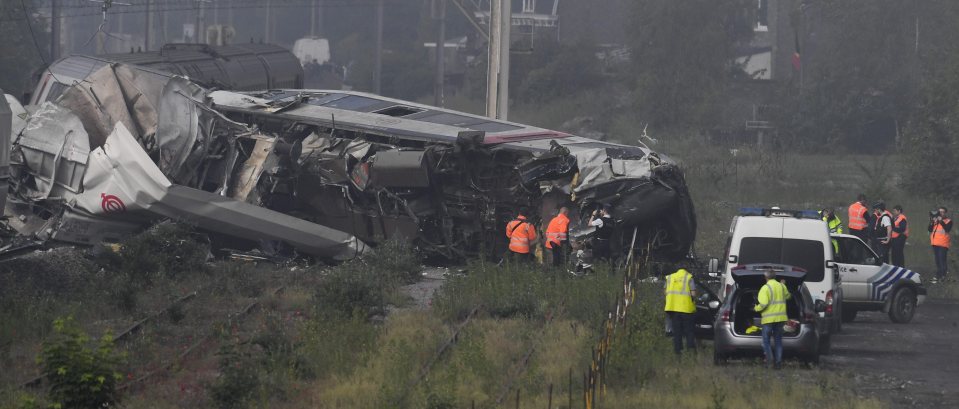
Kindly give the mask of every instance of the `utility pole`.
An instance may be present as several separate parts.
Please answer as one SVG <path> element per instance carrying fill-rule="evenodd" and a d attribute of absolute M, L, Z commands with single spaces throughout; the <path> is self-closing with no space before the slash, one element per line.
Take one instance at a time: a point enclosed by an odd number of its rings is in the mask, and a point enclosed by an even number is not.
<path fill-rule="evenodd" d="M 375 18 L 376 22 L 375 23 L 375 44 L 374 67 L 373 92 L 378 95 L 381 94 L 382 60 L 383 38 L 383 30 L 384 0 L 378 0 L 376 5 Z"/>
<path fill-rule="evenodd" d="M 205 43 L 205 28 L 202 26 L 205 25 L 205 15 L 204 0 L 196 0 L 197 9 L 196 18 L 196 23 L 194 28 L 195 32 L 195 43 Z"/>
<path fill-rule="evenodd" d="M 499 101 L 497 105 L 498 112 L 497 118 L 504 120 L 508 119 L 509 80 L 510 62 L 511 32 L 512 13 L 511 0 L 502 0 L 501 11 L 501 16 L 502 20 L 500 24 L 501 33 L 500 48 L 499 89 L 498 93 Z"/>
<path fill-rule="evenodd" d="M 486 115 L 491 118 L 498 118 L 498 112 L 497 105 L 499 101 L 498 94 L 499 73 L 498 73 L 500 65 L 499 61 L 500 57 L 501 37 L 502 32 L 499 27 L 501 22 L 501 8 L 502 4 L 501 0 L 490 0 L 490 6 L 489 29 L 490 36 L 488 44 L 488 74 L 487 78 Z"/>
<path fill-rule="evenodd" d="M 60 42 L 61 38 L 61 29 L 60 6 L 60 0 L 52 0 L 51 5 L 51 45 L 50 49 L 51 63 L 59 58 L 61 51 L 61 46 Z"/>
<path fill-rule="evenodd" d="M 445 105 L 444 85 L 445 81 L 445 26 L 446 4 L 447 0 L 433 0 L 433 16 L 436 21 L 437 28 L 436 37 L 436 50 L 435 54 L 436 62 L 434 89 L 434 106 L 441 107 Z"/>
<path fill-rule="evenodd" d="M 311 0 L 311 20 L 310 37 L 316 37 L 317 20 L 318 4 L 319 0 Z"/>
<path fill-rule="evenodd" d="M 145 7 L 144 42 L 144 51 L 150 51 L 152 33 L 153 29 L 153 23 L 152 19 L 151 6 L 152 0 L 145 0 Z"/>
<path fill-rule="evenodd" d="M 231 27 L 235 26 L 234 25 L 234 15 L 233 4 L 233 0 L 228 0 L 227 8 L 227 24 Z"/>
<path fill-rule="evenodd" d="M 271 34 L 272 32 L 271 28 L 272 16 L 272 0 L 266 0 L 265 13 L 265 23 L 264 42 L 268 43 L 272 42 Z"/>

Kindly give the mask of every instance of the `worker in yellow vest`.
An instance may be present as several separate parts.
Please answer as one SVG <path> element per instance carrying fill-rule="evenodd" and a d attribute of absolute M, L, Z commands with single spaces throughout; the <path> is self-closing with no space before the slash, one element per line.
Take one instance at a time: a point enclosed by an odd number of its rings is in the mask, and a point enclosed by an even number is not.
<path fill-rule="evenodd" d="M 931 280 L 934 282 L 944 280 L 947 273 L 947 253 L 950 246 L 950 234 L 952 226 L 952 221 L 948 216 L 946 207 L 940 206 L 935 214 L 931 216 L 928 229 L 930 233 L 930 241 L 933 249 L 936 266 L 936 277 Z"/>
<path fill-rule="evenodd" d="M 767 283 L 761 288 L 757 298 L 757 304 L 754 309 L 757 312 L 761 312 L 762 336 L 762 346 L 765 354 L 767 367 L 774 363 L 774 369 L 781 369 L 782 359 L 782 338 L 784 325 L 788 320 L 786 302 L 792 297 L 783 283 L 776 281 L 776 272 L 768 269 L 764 274 Z M 771 337 L 775 342 L 775 355 L 771 344 Z"/>
<path fill-rule="evenodd" d="M 820 217 L 827 223 L 830 234 L 843 234 L 842 222 L 840 218 L 837 216 L 832 208 L 826 208 L 820 211 Z M 832 243 L 834 250 L 834 254 L 839 254 L 839 245 L 837 240 L 833 238 Z"/>
<path fill-rule="evenodd" d="M 695 347 L 694 328 L 695 322 L 694 318 L 696 310 L 694 299 L 697 293 L 692 275 L 684 269 L 679 269 L 674 273 L 666 276 L 665 295 L 665 310 L 670 320 L 674 346 L 674 352 L 678 355 L 682 354 L 683 344 L 683 338 L 686 338 L 686 349 L 692 351 Z"/>
<path fill-rule="evenodd" d="M 908 222 L 901 205 L 895 205 L 892 212 L 893 217 L 893 221 L 890 238 L 891 255 L 890 260 L 892 265 L 901 267 L 905 267 L 904 249 L 909 233 Z"/>
<path fill-rule="evenodd" d="M 525 214 L 527 209 L 521 209 L 516 218 L 508 223 L 506 227 L 506 235 L 509 241 L 509 252 L 515 261 L 532 263 L 534 260 L 534 255 L 531 248 L 535 243 L 537 237 L 535 227 L 527 221 Z"/>

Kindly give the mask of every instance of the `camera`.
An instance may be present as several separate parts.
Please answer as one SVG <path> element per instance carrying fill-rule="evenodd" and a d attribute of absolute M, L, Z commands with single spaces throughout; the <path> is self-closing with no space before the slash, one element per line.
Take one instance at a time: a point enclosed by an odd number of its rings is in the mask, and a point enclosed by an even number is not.
<path fill-rule="evenodd" d="M 935 218 L 939 216 L 939 211 L 937 210 L 933 210 L 929 212 L 930 219 L 931 218 Z"/>

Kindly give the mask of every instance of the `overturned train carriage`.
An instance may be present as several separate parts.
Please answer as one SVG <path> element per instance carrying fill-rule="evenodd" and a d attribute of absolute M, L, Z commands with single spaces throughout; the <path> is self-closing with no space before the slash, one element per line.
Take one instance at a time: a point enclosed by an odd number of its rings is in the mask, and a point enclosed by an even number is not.
<path fill-rule="evenodd" d="M 15 182 L 10 190 L 23 206 L 46 209 L 34 230 L 52 232 L 52 238 L 75 242 L 104 237 L 105 226 L 117 225 L 117 232 L 161 218 L 178 218 L 196 223 L 199 227 L 247 242 L 280 243 L 315 256 L 344 258 L 361 253 L 366 246 L 395 237 L 410 239 L 420 251 L 451 259 L 502 252 L 506 244 L 504 227 L 520 206 L 533 209 L 533 218 L 545 223 L 561 204 L 572 207 L 574 220 L 584 221 L 597 204 L 611 203 L 624 252 L 631 244 L 654 257 L 672 259 L 686 256 L 695 235 L 695 218 L 682 173 L 675 163 L 647 148 L 606 143 L 539 128 L 355 92 L 310 90 L 281 90 L 262 92 L 208 91 L 181 77 L 115 64 L 92 74 L 85 86 L 71 88 L 54 104 L 41 105 L 15 133 L 22 135 L 15 146 Z"/>

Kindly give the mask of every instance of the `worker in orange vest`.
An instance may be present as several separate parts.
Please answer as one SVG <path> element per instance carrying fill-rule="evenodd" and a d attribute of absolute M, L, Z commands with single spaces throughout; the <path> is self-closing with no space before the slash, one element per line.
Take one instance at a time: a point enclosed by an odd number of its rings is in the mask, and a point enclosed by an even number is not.
<path fill-rule="evenodd" d="M 893 223 L 890 236 L 891 258 L 891 264 L 900 267 L 905 267 L 904 252 L 904 247 L 909 234 L 908 224 L 907 219 L 903 212 L 903 208 L 899 205 L 893 207 Z"/>
<path fill-rule="evenodd" d="M 869 242 L 869 238 L 870 214 L 867 205 L 866 196 L 860 193 L 857 198 L 857 201 L 851 204 L 848 208 L 848 227 L 850 234 L 855 235 L 867 243 Z"/>
<path fill-rule="evenodd" d="M 552 251 L 552 266 L 557 267 L 565 265 L 568 240 L 568 233 L 570 221 L 568 217 L 568 208 L 564 206 L 559 209 L 559 213 L 549 222 L 547 229 L 545 233 L 546 239 L 546 248 Z"/>
<path fill-rule="evenodd" d="M 516 218 L 508 223 L 506 227 L 506 235 L 509 240 L 509 251 L 511 255 L 515 260 L 523 262 L 532 262 L 534 255 L 531 249 L 537 237 L 535 227 L 527 221 L 525 209 L 521 209 Z"/>
<path fill-rule="evenodd" d="M 948 216 L 946 207 L 940 206 L 935 214 L 931 216 L 928 229 L 930 233 L 930 241 L 932 246 L 937 269 L 936 277 L 931 280 L 935 282 L 945 279 L 947 272 L 947 253 L 950 246 L 950 233 L 952 226 L 952 221 Z"/>

